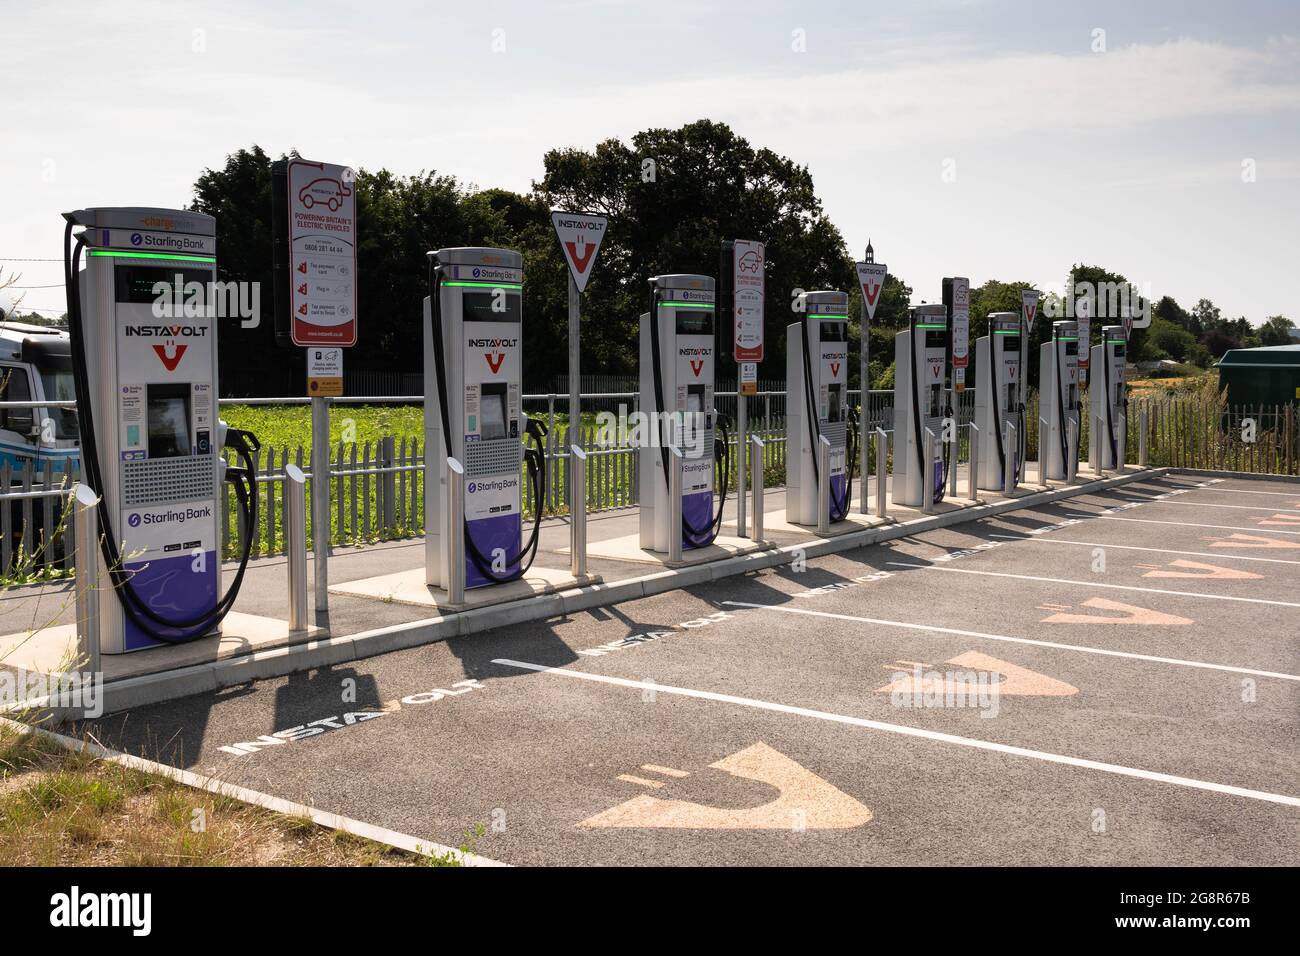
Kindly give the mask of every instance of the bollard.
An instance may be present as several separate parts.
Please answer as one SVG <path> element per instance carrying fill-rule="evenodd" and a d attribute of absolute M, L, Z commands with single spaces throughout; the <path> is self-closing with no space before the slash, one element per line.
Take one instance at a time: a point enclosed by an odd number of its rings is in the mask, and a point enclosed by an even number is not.
<path fill-rule="evenodd" d="M 447 461 L 447 522 L 446 527 L 448 564 L 446 578 L 449 603 L 454 605 L 463 604 L 465 597 L 465 571 L 464 468 L 455 458 L 448 456 Z"/>
<path fill-rule="evenodd" d="M 570 446 L 570 485 L 571 499 L 569 503 L 571 530 L 571 572 L 575 577 L 582 578 L 586 576 L 587 552 L 586 469 L 587 461 L 586 452 L 579 446 L 574 444 Z"/>
<path fill-rule="evenodd" d="M 1095 440 L 1090 441 L 1090 446 L 1096 449 L 1096 459 L 1094 473 L 1097 479 L 1104 478 L 1104 450 L 1102 442 L 1102 425 L 1104 420 L 1100 415 L 1095 417 L 1091 431 L 1095 433 Z"/>
<path fill-rule="evenodd" d="M 1046 471 L 1047 470 L 1046 451 L 1044 445 L 1048 431 L 1048 424 L 1047 420 L 1040 417 L 1038 439 L 1038 484 L 1044 487 L 1048 486 Z"/>
<path fill-rule="evenodd" d="M 924 429 L 921 466 L 921 513 L 928 515 L 934 513 L 934 452 L 936 437 L 932 429 L 928 427 Z"/>
<path fill-rule="evenodd" d="M 972 421 L 969 425 L 969 451 L 968 498 L 973 501 L 978 501 L 978 473 L 980 430 L 977 424 Z"/>
<path fill-rule="evenodd" d="M 1144 405 L 1140 410 L 1139 425 L 1140 429 L 1138 457 L 1138 465 L 1143 468 L 1147 467 L 1148 461 L 1148 408 Z"/>
<path fill-rule="evenodd" d="M 887 518 L 887 478 L 886 473 L 888 449 L 888 434 L 881 426 L 875 429 L 876 443 L 876 515 L 883 520 Z"/>
<path fill-rule="evenodd" d="M 1067 433 L 1066 458 L 1065 466 L 1067 483 L 1073 483 L 1077 476 L 1078 454 L 1078 422 L 1076 418 L 1072 417 L 1067 419 L 1066 426 Z"/>
<path fill-rule="evenodd" d="M 307 629 L 307 566 L 306 537 L 306 479 L 302 470 L 294 464 L 286 464 L 285 469 L 285 544 L 288 572 L 289 632 L 300 632 Z"/>
<path fill-rule="evenodd" d="M 1127 412 L 1125 410 L 1120 412 L 1119 421 L 1119 431 L 1118 444 L 1116 458 L 1116 468 L 1118 472 L 1122 473 L 1126 471 L 1127 459 Z"/>
<path fill-rule="evenodd" d="M 97 513 L 98 497 L 88 485 L 79 482 L 73 494 L 75 553 L 75 596 L 79 667 L 82 663 L 91 675 L 100 673 L 100 627 L 98 578 L 99 558 L 99 535 Z"/>
<path fill-rule="evenodd" d="M 818 446 L 816 450 L 818 466 L 817 503 L 818 513 L 817 526 L 817 533 L 821 535 L 829 535 L 830 521 L 830 488 L 829 459 L 830 445 L 829 440 L 822 434 L 818 440 Z"/>
<path fill-rule="evenodd" d="M 683 559 L 682 471 L 684 462 L 680 447 L 670 445 L 669 494 L 669 561 L 673 563 L 681 563 Z"/>
<path fill-rule="evenodd" d="M 954 419 L 951 425 L 952 429 L 950 460 L 951 465 L 948 478 L 948 496 L 956 499 L 958 478 L 960 441 L 960 430 Z"/>
<path fill-rule="evenodd" d="M 1090 430 L 1089 457 L 1089 462 L 1095 474 L 1100 475 L 1103 451 L 1100 439 L 1101 433 L 1100 427 L 1102 419 L 1098 416 L 1094 416 L 1093 426 Z"/>
<path fill-rule="evenodd" d="M 752 528 L 751 540 L 758 542 L 763 541 L 764 491 L 764 456 L 765 446 L 760 436 L 754 434 L 751 438 L 751 478 L 753 501 Z"/>

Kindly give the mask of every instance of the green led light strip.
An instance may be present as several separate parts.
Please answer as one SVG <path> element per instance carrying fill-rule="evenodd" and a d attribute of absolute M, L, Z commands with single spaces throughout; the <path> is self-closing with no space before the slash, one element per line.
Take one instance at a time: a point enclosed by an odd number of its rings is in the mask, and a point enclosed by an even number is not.
<path fill-rule="evenodd" d="M 1067 342 L 1078 341 L 1078 336 L 1060 336 L 1055 340 L 1059 341 L 1063 341 Z"/>
<path fill-rule="evenodd" d="M 446 281 L 441 284 L 452 287 L 468 287 L 491 288 L 499 288 L 513 290 L 522 290 L 522 283 L 491 282 L 475 281 Z"/>
<path fill-rule="evenodd" d="M 1019 330 L 994 330 L 994 335 L 1018 335 L 1020 334 Z"/>
<path fill-rule="evenodd" d="M 847 320 L 847 314 L 809 313 L 811 317 L 820 318 L 838 319 Z"/>
<path fill-rule="evenodd" d="M 918 324 L 914 327 L 918 329 L 935 330 L 947 330 L 947 324 L 936 324 L 930 323 L 928 324 Z"/>
<path fill-rule="evenodd" d="M 215 256 L 206 256 L 160 253 L 138 252 L 106 250 L 102 251 L 96 250 L 89 250 L 88 255 L 92 257 L 105 257 L 143 259 L 200 262 L 212 264 L 216 262 Z"/>
<path fill-rule="evenodd" d="M 661 301 L 658 305 L 666 307 L 680 307 L 704 309 L 712 310 L 715 306 L 711 303 L 701 303 L 670 301 Z"/>

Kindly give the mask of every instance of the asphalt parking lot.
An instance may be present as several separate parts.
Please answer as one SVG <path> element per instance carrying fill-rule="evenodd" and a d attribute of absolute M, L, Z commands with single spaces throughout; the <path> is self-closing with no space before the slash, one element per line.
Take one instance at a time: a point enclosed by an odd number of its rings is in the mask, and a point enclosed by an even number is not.
<path fill-rule="evenodd" d="M 108 745 L 445 845 L 478 828 L 477 854 L 512 864 L 1298 864 L 1300 765 L 1296 746 L 1300 704 L 1300 483 L 1171 475 L 870 547 L 658 596 L 143 708 L 91 728 Z"/>

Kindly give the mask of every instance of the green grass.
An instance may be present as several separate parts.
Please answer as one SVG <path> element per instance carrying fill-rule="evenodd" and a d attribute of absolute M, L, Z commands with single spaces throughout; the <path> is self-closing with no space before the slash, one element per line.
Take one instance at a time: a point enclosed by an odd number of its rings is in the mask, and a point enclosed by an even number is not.
<path fill-rule="evenodd" d="M 330 411 L 330 443 L 333 448 L 340 442 L 374 443 L 387 436 L 393 436 L 400 442 L 402 438 L 423 440 L 423 410 L 420 406 L 336 405 Z M 310 407 L 306 405 L 277 406 L 223 405 L 221 411 L 222 418 L 234 427 L 254 432 L 264 447 L 296 449 L 301 444 L 305 455 L 309 454 L 312 444 Z"/>
<path fill-rule="evenodd" d="M 305 819 L 274 813 L 80 752 L 69 751 L 38 735 L 20 733 L 0 723 L 0 865 L 7 866 L 361 866 L 461 866 L 460 855 L 450 853 L 430 856 L 410 853 L 317 825 Z M 471 852 L 484 830 L 481 826 L 467 834 L 460 852 Z"/>

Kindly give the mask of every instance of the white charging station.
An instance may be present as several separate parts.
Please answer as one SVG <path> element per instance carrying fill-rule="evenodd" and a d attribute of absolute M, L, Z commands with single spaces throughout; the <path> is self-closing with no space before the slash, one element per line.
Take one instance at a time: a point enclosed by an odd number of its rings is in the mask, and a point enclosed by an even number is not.
<path fill-rule="evenodd" d="M 1027 338 L 1023 333 L 1021 317 L 1018 313 L 1002 312 L 989 314 L 989 333 L 976 341 L 976 371 L 975 419 L 980 437 L 977 476 L 978 488 L 1000 492 L 1007 482 L 1009 464 L 1012 487 L 1022 479 L 1025 460 L 1026 438 L 1023 362 Z"/>
<path fill-rule="evenodd" d="M 1127 390 L 1125 381 L 1126 355 L 1126 343 L 1123 326 L 1104 326 L 1101 331 L 1101 343 L 1090 349 L 1091 379 L 1089 385 L 1092 428 L 1095 432 L 1093 440 L 1100 442 L 1100 467 L 1104 470 L 1114 469 L 1123 463 L 1125 436 L 1121 420 L 1127 410 Z"/>
<path fill-rule="evenodd" d="M 1079 342 L 1077 322 L 1072 320 L 1053 322 L 1051 338 L 1040 345 L 1039 397 L 1041 422 L 1039 440 L 1040 469 L 1045 478 L 1056 480 L 1073 479 L 1078 460 L 1079 422 Z"/>
<path fill-rule="evenodd" d="M 424 299 L 424 355 L 426 480 L 425 485 L 425 578 L 427 586 L 447 588 L 453 534 L 463 534 L 466 588 L 516 580 L 528 569 L 536 552 L 541 511 L 540 504 L 528 545 L 522 543 L 522 468 L 526 460 L 537 503 L 544 500 L 544 469 L 540 467 L 541 424 L 525 420 L 522 411 L 522 310 L 523 264 L 521 253 L 510 250 L 470 247 L 443 249 L 429 254 L 430 295 Z M 464 467 L 463 529 L 449 528 L 447 487 L 449 454 Z M 524 452 L 524 434 L 534 439 L 535 448 Z"/>
<path fill-rule="evenodd" d="M 791 524 L 818 525 L 819 443 L 824 437 L 827 442 L 829 521 L 843 521 L 849 512 L 853 457 L 848 446 L 857 430 L 850 427 L 850 404 L 848 400 L 848 294 L 836 291 L 814 291 L 800 295 L 803 319 L 787 326 L 787 449 L 797 449 L 797 460 L 787 462 L 786 517 Z"/>
<path fill-rule="evenodd" d="M 895 335 L 893 502 L 914 507 L 922 506 L 926 494 L 934 504 L 943 499 L 947 483 L 947 442 L 943 441 L 944 420 L 953 417 L 947 397 L 947 387 L 951 366 L 951 341 L 946 307 L 941 304 L 923 304 L 910 310 L 909 327 Z M 926 446 L 931 450 L 926 461 Z M 933 438 L 927 442 L 927 430 Z"/>
<path fill-rule="evenodd" d="M 720 425 L 714 404 L 716 342 L 715 329 L 715 281 L 711 277 L 687 274 L 655 276 L 650 281 L 650 310 L 640 316 L 640 407 L 650 425 L 638 446 L 638 477 L 640 492 L 640 548 L 663 553 L 670 552 L 670 523 L 674 510 L 670 495 L 673 446 L 682 452 L 681 504 L 683 550 L 707 546 L 718 536 L 726 490 L 725 483 L 716 514 L 714 510 L 714 472 L 718 454 L 714 427 Z"/>
<path fill-rule="evenodd" d="M 220 597 L 219 502 L 222 478 L 236 483 L 246 520 L 256 524 L 256 494 L 249 499 L 249 470 L 226 469 L 218 451 L 230 441 L 250 467 L 257 440 L 218 421 L 217 320 L 211 294 L 216 275 L 216 222 L 210 215 L 180 210 L 127 207 L 86 209 L 66 214 L 65 260 L 83 478 L 99 495 L 101 544 L 116 601 L 101 601 L 100 650 L 114 654 L 216 634 L 239 589 L 253 536 L 246 534 L 241 566 L 227 595 Z M 73 228 L 84 227 L 72 248 Z M 86 268 L 78 271 L 83 249 Z"/>

